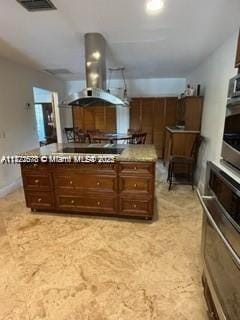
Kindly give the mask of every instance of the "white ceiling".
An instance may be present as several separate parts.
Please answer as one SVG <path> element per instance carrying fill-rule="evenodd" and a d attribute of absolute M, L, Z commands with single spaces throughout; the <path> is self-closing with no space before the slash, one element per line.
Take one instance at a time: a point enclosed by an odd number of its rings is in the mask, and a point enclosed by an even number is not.
<path fill-rule="evenodd" d="M 164 0 L 166 6 L 159 16 L 148 16 L 145 11 L 145 0 L 51 0 L 59 10 L 29 13 L 14 0 L 0 0 L 0 55 L 7 56 L 15 60 L 36 66 L 41 69 L 57 69 L 62 68 L 70 70 L 73 74 L 62 76 L 63 80 L 85 79 L 84 62 L 84 51 L 83 34 L 89 32 L 101 32 L 105 37 L 108 44 L 108 66 L 125 66 L 127 78 L 146 78 L 179 77 L 184 76 L 230 36 L 239 27 L 240 7 L 240 0 Z"/>

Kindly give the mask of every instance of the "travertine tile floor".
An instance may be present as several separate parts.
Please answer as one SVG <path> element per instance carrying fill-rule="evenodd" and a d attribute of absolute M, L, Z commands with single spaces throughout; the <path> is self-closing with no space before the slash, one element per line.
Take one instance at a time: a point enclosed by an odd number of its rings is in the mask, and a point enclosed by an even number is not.
<path fill-rule="evenodd" d="M 25 206 L 22 188 L 0 201 L 0 320 L 37 320 L 41 319 L 54 320 L 201 320 L 207 320 L 206 308 L 202 294 L 201 279 L 200 241 L 201 233 L 201 208 L 195 195 L 188 186 L 178 186 L 168 193 L 163 170 L 158 166 L 156 189 L 157 218 L 153 223 L 112 219 L 107 219 L 84 217 L 60 216 L 49 214 L 32 214 Z"/>

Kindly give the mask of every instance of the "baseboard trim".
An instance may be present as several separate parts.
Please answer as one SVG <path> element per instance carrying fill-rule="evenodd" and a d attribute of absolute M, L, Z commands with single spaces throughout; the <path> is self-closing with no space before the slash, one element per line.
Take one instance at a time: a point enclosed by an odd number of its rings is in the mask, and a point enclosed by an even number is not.
<path fill-rule="evenodd" d="M 18 179 L 17 179 L 12 183 L 1 188 L 0 189 L 0 198 L 2 198 L 9 194 L 10 193 L 11 193 L 22 186 L 22 180 L 20 176 Z"/>
<path fill-rule="evenodd" d="M 203 183 L 199 182 L 198 187 L 199 190 L 201 195 L 204 195 L 204 191 L 205 187 Z"/>

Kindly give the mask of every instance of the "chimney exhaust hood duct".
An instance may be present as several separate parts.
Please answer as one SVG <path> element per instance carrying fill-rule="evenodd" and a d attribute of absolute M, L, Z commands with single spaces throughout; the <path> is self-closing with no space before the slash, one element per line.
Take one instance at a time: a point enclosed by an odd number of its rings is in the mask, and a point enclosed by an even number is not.
<path fill-rule="evenodd" d="M 68 97 L 62 104 L 64 106 L 83 106 L 88 107 L 96 105 L 101 105 L 118 106 L 129 107 L 129 102 L 126 98 L 122 99 L 117 96 L 113 95 L 106 91 L 106 65 L 105 54 L 106 42 L 104 38 L 101 34 L 97 33 L 88 33 L 84 35 L 85 39 L 85 58 L 86 78 L 86 82 L 87 88 L 81 91 L 82 92 L 75 93 Z"/>

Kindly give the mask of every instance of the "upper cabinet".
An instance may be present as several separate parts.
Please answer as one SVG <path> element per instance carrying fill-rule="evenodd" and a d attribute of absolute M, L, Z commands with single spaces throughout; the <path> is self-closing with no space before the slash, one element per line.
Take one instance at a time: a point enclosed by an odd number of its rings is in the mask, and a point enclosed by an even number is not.
<path fill-rule="evenodd" d="M 171 126 L 176 124 L 177 117 L 178 101 L 177 97 L 164 97 L 148 98 L 141 97 L 137 98 L 131 98 L 130 119 L 130 128 L 133 129 L 140 130 L 147 133 L 146 143 L 154 144 L 157 150 L 158 155 L 161 159 L 163 155 L 164 143 L 165 127 L 171 125 Z"/>
<path fill-rule="evenodd" d="M 235 66 L 236 68 L 240 68 L 240 31 L 239 34 L 237 48 L 236 62 Z"/>
<path fill-rule="evenodd" d="M 83 130 L 95 130 L 95 129 L 108 132 L 116 132 L 116 108 L 114 107 L 98 106 L 89 108 L 79 107 L 76 106 L 72 108 L 73 114 L 73 126 Z"/>
<path fill-rule="evenodd" d="M 190 97 L 185 97 L 180 99 L 179 102 L 177 118 L 177 123 L 185 126 L 185 130 L 194 131 L 200 131 L 201 129 L 201 124 L 203 105 L 203 97 L 199 96 L 188 96 Z"/>

